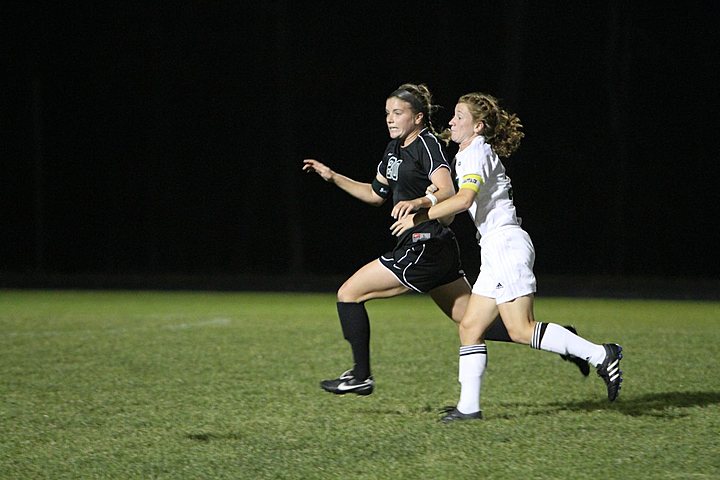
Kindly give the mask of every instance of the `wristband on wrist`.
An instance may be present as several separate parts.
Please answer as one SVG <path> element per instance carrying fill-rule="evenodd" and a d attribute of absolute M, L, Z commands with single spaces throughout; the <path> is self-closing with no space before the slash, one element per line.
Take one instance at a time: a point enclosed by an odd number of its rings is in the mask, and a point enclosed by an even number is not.
<path fill-rule="evenodd" d="M 431 203 L 431 206 L 435 206 L 438 202 L 438 198 L 431 193 L 427 193 L 425 197 L 429 199 Z"/>

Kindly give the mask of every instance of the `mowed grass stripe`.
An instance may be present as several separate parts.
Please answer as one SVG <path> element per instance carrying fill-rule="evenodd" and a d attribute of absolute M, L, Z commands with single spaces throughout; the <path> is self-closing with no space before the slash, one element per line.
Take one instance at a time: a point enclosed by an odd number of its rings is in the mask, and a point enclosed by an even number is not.
<path fill-rule="evenodd" d="M 609 474 L 621 478 L 720 478 L 720 375 L 717 370 L 720 304 L 712 302 L 537 298 L 537 319 L 575 325 L 590 341 L 622 343 L 626 356 L 622 364 L 626 380 L 618 402 L 607 403 L 604 384 L 594 373 L 585 380 L 574 366 L 553 355 L 516 345 L 489 343 L 489 363 L 482 400 L 486 420 L 449 425 L 438 424 L 438 408 L 457 401 L 457 334 L 453 325 L 426 296 L 414 295 L 368 303 L 372 324 L 372 357 L 377 389 L 369 398 L 333 396 L 319 390 L 318 380 L 336 375 L 351 365 L 349 349 L 340 332 L 333 294 L 200 292 L 0 291 L 0 478 L 479 478 L 588 478 Z"/>

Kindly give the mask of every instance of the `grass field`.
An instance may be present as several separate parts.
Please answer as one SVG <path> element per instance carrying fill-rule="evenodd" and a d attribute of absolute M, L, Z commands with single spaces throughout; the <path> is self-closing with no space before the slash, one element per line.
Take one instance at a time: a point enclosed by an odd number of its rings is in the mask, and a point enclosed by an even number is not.
<path fill-rule="evenodd" d="M 372 347 L 376 392 L 368 397 L 336 396 L 320 391 L 318 382 L 351 366 L 349 349 L 340 332 L 332 294 L 270 294 L 191 292 L 0 291 L 0 479 L 158 478 L 251 479 L 365 478 L 370 479 L 720 479 L 720 303 L 712 302 L 538 298 L 536 308 L 537 318 L 577 326 L 581 334 L 596 342 L 613 341 L 623 344 L 625 381 L 619 401 L 609 405 L 603 382 L 593 373 L 586 379 L 558 356 L 515 345 L 491 343 L 483 400 L 485 421 L 439 424 L 438 408 L 457 402 L 457 339 L 455 328 L 426 297 L 416 295 L 368 303 L 373 329 Z"/>

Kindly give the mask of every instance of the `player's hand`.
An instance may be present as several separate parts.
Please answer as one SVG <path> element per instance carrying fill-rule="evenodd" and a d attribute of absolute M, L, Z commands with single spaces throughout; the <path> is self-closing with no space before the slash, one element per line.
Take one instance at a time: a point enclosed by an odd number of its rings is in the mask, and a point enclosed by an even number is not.
<path fill-rule="evenodd" d="M 304 164 L 302 168 L 306 173 L 314 172 L 318 174 L 324 180 L 329 182 L 333 180 L 332 179 L 335 173 L 334 171 L 322 163 L 316 160 L 312 159 L 304 159 L 303 162 Z"/>
<path fill-rule="evenodd" d="M 411 214 L 397 220 L 390 228 L 391 232 L 394 236 L 399 236 L 406 231 L 414 226 L 414 220 L 415 214 Z"/>
<path fill-rule="evenodd" d="M 398 202 L 392 209 L 391 216 L 396 219 L 400 219 L 405 217 L 410 214 L 418 210 L 421 206 L 417 200 L 402 201 Z"/>
<path fill-rule="evenodd" d="M 427 194 L 433 194 L 439 190 L 439 188 L 433 184 L 430 184 L 427 188 L 425 192 Z"/>

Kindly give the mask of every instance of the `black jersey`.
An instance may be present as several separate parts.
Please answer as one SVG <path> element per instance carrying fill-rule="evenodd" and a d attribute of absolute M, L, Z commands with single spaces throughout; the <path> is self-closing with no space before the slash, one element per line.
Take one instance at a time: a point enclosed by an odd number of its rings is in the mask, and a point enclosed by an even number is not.
<path fill-rule="evenodd" d="M 395 139 L 389 142 L 382 159 L 378 165 L 378 173 L 388 181 L 393 195 L 393 205 L 404 200 L 410 200 L 424 196 L 427 188 L 432 182 L 430 177 L 438 168 L 450 168 L 441 145 L 437 138 L 426 128 L 421 131 L 419 135 L 409 146 L 402 148 L 400 140 Z"/>
<path fill-rule="evenodd" d="M 425 127 L 411 144 L 402 149 L 400 140 L 395 139 L 390 141 L 378 166 L 378 173 L 386 179 L 391 189 L 393 205 L 404 200 L 410 200 L 424 196 L 427 188 L 432 183 L 431 175 L 440 168 L 450 168 L 439 140 Z M 445 229 L 435 220 L 414 227 L 403 234 L 398 241 L 398 245 L 408 242 L 424 241 L 439 236 Z"/>

